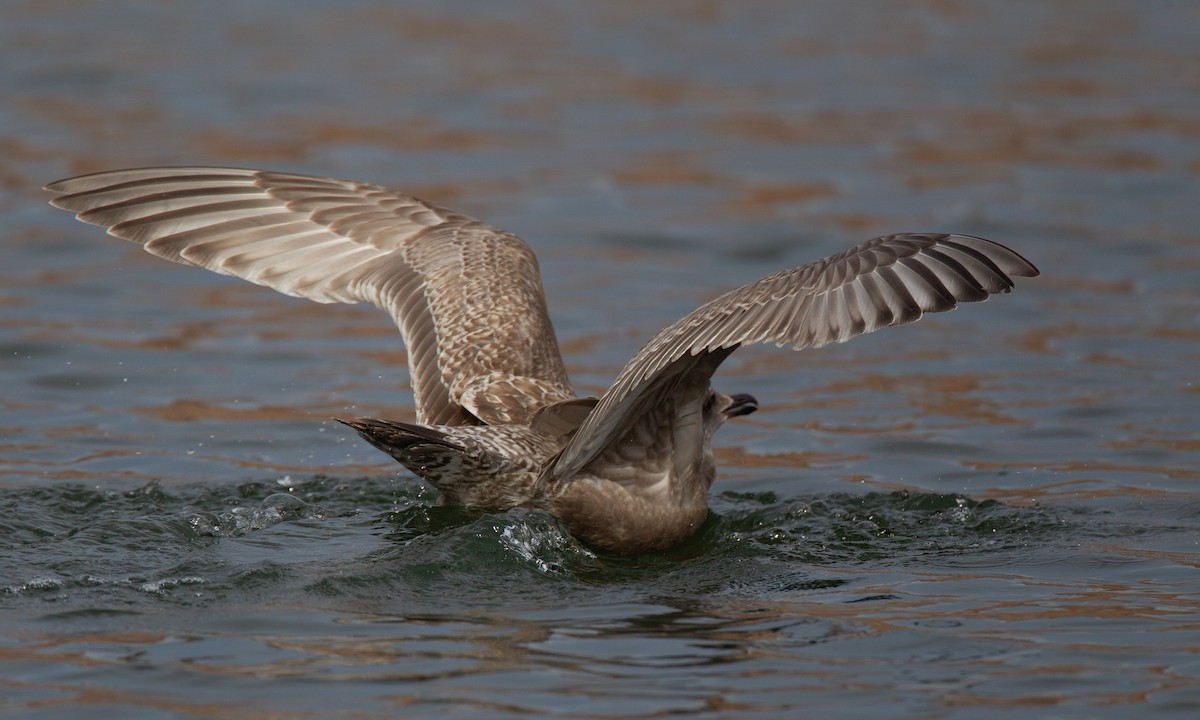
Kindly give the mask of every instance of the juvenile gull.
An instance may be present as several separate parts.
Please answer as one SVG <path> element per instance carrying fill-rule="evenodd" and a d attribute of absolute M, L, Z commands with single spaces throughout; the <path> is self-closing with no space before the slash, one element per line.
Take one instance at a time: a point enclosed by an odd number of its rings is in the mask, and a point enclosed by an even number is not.
<path fill-rule="evenodd" d="M 719 296 L 661 331 L 630 360 L 601 398 L 578 398 L 571 387 L 549 319 L 536 257 L 520 238 L 461 214 L 377 185 L 284 173 L 213 167 L 123 169 L 52 182 L 52 204 L 166 259 L 243 278 L 283 293 L 322 302 L 369 302 L 390 313 L 405 340 L 418 424 L 367 418 L 341 421 L 439 490 L 446 502 L 498 511 L 519 506 L 543 509 L 561 518 L 576 537 L 592 545 L 627 554 L 663 549 L 692 535 L 707 516 L 707 492 L 715 477 L 711 438 L 722 422 L 758 408 L 750 395 L 726 395 L 712 389 L 710 379 L 723 360 L 744 343 L 768 343 L 800 349 L 836 342 L 1012 290 L 1014 277 L 1035 277 L 1039 270 L 1008 247 L 973 236 L 918 233 L 881 236 L 823 260 L 778 272 Z"/>

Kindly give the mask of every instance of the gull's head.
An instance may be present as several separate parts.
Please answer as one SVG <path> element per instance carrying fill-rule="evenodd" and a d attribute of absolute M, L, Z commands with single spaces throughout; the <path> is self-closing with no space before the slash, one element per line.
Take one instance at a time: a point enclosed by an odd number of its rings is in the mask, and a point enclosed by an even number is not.
<path fill-rule="evenodd" d="M 759 408 L 756 398 L 748 394 L 741 394 L 727 395 L 710 389 L 703 406 L 704 424 L 707 429 L 714 430 L 730 418 L 752 414 Z"/>

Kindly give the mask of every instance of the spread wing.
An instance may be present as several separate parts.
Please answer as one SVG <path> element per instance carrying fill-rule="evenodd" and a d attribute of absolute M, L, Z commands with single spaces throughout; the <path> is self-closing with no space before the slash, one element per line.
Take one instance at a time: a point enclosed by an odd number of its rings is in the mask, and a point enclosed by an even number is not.
<path fill-rule="evenodd" d="M 109 234 L 142 244 L 147 251 L 166 259 L 236 276 L 290 295 L 325 302 L 369 302 L 392 314 L 407 347 L 419 423 L 443 425 L 524 422 L 542 405 L 574 398 L 546 309 L 539 268 L 532 250 L 518 237 L 452 211 L 376 185 L 291 174 L 227 168 L 171 167 L 113 171 L 66 179 L 48 185 L 54 206 L 76 212 L 78 220 L 107 227 Z"/>
<path fill-rule="evenodd" d="M 898 234 L 873 239 L 838 255 L 775 274 L 736 289 L 708 303 L 661 331 L 626 365 L 571 440 L 543 472 L 543 480 L 572 477 L 633 429 L 643 435 L 654 436 L 653 429 L 644 427 L 649 411 L 681 384 L 694 385 L 697 371 L 710 378 L 722 359 L 743 343 L 768 343 L 800 349 L 838 342 L 885 327 L 917 321 L 924 313 L 952 310 L 959 302 L 984 301 L 992 294 L 1011 291 L 1014 277 L 1037 277 L 1039 270 L 1015 252 L 997 243 L 971 236 L 935 234 Z"/>

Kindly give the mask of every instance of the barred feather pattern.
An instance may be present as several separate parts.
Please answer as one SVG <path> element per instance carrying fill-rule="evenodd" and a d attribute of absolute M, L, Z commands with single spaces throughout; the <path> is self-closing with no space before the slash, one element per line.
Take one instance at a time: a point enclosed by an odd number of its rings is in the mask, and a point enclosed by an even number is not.
<path fill-rule="evenodd" d="M 696 362 L 694 358 L 752 343 L 768 343 L 800 349 L 838 342 L 884 327 L 914 322 L 927 312 L 947 312 L 962 302 L 980 302 L 997 293 L 1008 293 L 1013 287 L 1012 277 L 1033 277 L 1039 273 L 1031 263 L 1005 246 L 974 236 L 908 233 L 876 238 L 836 255 L 797 268 L 777 272 L 714 299 L 658 333 L 627 364 L 573 438 L 542 474 L 547 479 L 568 477 L 580 471 L 630 426 L 641 405 L 640 399 L 674 378 L 673 365 Z"/>
<path fill-rule="evenodd" d="M 110 234 L 142 245 L 149 252 L 169 260 L 239 277 L 282 293 L 326 303 L 369 302 L 392 314 L 406 344 L 419 421 L 445 425 L 522 422 L 543 405 L 574 397 L 546 309 L 537 260 L 528 246 L 515 236 L 461 214 L 377 185 L 277 172 L 207 167 L 123 169 L 50 183 L 54 206 L 76 212 L 78 220 L 107 227 Z M 488 393 L 491 380 L 505 383 L 504 392 Z"/>

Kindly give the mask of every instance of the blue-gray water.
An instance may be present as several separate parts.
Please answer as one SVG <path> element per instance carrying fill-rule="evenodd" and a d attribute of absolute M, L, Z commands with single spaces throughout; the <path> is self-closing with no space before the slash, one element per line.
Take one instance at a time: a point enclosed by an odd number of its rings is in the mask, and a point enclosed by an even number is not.
<path fill-rule="evenodd" d="M 1200 5 L 1183 2 L 1006 3 L 274 2 L 14 2 L 0 12 L 0 715 L 33 718 L 587 717 L 836 718 L 1197 718 L 1200 702 Z M 402 346 L 384 314 L 366 308 L 312 305 L 213 274 L 167 264 L 47 206 L 39 186 L 65 175 L 116 167 L 190 162 L 260 167 L 383 182 L 519 232 L 540 254 L 552 316 L 578 388 L 598 393 L 649 335 L 721 290 L 890 231 L 970 232 L 1013 245 L 1044 271 L 1008 296 L 815 352 L 741 349 L 715 378 L 722 390 L 755 393 L 763 409 L 722 429 L 712 516 L 697 537 L 663 554 L 631 558 L 598 555 L 575 542 L 553 518 L 535 513 L 484 514 L 434 506 L 435 494 L 329 419 L 341 415 L 412 416 Z"/>

